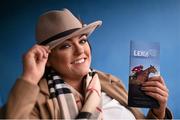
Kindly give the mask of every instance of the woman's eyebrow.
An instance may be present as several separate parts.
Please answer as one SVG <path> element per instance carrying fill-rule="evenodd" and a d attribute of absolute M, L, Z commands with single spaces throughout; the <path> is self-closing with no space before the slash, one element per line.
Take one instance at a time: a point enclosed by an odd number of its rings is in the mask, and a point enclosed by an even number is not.
<path fill-rule="evenodd" d="M 84 36 L 86 37 L 84 38 L 87 38 L 87 34 L 83 34 L 79 36 L 79 40 L 80 39 Z M 63 42 L 62 43 L 66 42 L 66 41 L 70 41 L 71 41 L 71 37 L 70 39 L 67 39 L 67 40 Z"/>
<path fill-rule="evenodd" d="M 85 34 L 82 35 L 78 38 L 80 39 L 85 36 L 87 39 L 87 35 Z"/>

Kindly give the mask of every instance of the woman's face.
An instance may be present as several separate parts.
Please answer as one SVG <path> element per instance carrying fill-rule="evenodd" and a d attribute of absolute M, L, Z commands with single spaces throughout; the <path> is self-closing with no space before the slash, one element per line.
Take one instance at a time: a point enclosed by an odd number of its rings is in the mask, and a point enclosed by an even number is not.
<path fill-rule="evenodd" d="M 89 44 L 87 41 L 87 39 L 86 35 L 80 35 L 75 37 L 74 37 L 65 41 L 53 49 L 50 54 L 49 57 L 47 64 L 49 66 L 53 67 L 62 77 L 70 79 L 73 78 L 71 79 L 82 77 L 88 73 L 91 61 L 91 52 Z"/>

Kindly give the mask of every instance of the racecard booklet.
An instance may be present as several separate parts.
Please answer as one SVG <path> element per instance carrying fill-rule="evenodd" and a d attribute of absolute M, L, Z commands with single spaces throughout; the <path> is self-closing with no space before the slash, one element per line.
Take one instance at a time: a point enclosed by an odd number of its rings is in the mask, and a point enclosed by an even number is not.
<path fill-rule="evenodd" d="M 155 42 L 146 42 L 134 41 L 130 41 L 130 54 L 129 73 L 129 81 L 128 100 L 128 105 L 132 107 L 154 108 L 160 107 L 157 101 L 157 100 L 147 95 L 141 90 L 141 84 L 149 80 L 147 79 L 153 76 L 160 75 L 160 52 L 160 44 Z"/>

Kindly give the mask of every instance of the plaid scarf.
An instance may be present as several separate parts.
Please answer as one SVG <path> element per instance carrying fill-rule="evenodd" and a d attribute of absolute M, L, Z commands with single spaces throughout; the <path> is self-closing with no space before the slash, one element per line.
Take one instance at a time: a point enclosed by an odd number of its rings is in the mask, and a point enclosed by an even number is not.
<path fill-rule="evenodd" d="M 53 99 L 54 104 L 58 106 L 60 109 L 62 119 L 100 119 L 102 118 L 101 89 L 100 83 L 99 80 L 97 73 L 93 70 L 90 70 L 88 74 L 85 76 L 84 76 L 82 81 L 83 83 L 83 89 L 84 95 L 82 95 L 76 90 L 71 86 L 64 81 L 58 74 L 58 73 L 51 68 L 48 68 L 48 71 L 46 68 L 46 72 L 45 76 L 47 80 L 50 94 L 51 99 Z"/>

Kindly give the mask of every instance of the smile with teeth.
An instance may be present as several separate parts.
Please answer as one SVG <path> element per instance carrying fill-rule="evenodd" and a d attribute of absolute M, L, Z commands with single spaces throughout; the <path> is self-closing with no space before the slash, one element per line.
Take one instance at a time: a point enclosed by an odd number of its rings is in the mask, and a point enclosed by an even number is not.
<path fill-rule="evenodd" d="M 86 62 L 85 61 L 85 59 L 83 57 L 82 59 L 76 60 L 72 63 L 77 64 L 78 64 Z"/>

